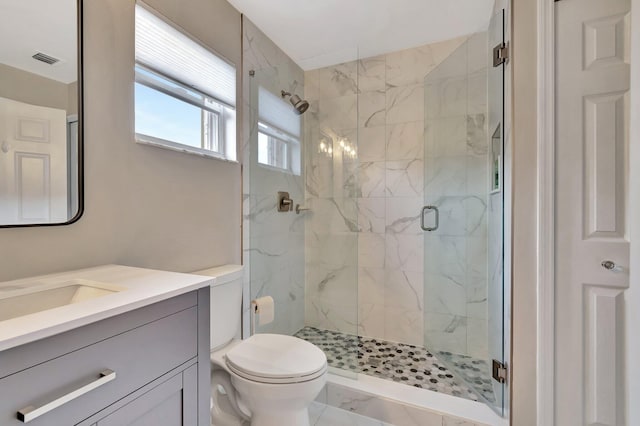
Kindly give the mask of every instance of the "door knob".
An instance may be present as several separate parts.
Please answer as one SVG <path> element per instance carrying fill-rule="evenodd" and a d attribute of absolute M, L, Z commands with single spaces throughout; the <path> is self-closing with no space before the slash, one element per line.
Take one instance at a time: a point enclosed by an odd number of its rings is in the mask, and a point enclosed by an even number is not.
<path fill-rule="evenodd" d="M 616 267 L 616 263 L 610 260 L 605 260 L 601 262 L 602 267 L 603 267 L 608 270 L 614 270 Z"/>

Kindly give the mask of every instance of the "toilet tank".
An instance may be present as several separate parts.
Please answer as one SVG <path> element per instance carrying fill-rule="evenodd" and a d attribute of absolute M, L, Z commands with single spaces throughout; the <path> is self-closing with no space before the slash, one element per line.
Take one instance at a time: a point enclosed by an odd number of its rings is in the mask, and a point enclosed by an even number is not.
<path fill-rule="evenodd" d="M 214 350 L 222 347 L 229 343 L 234 337 L 240 336 L 241 324 L 242 298 L 243 269 L 242 265 L 225 265 L 195 272 L 195 274 L 215 277 L 215 281 L 210 290 L 210 349 Z"/>

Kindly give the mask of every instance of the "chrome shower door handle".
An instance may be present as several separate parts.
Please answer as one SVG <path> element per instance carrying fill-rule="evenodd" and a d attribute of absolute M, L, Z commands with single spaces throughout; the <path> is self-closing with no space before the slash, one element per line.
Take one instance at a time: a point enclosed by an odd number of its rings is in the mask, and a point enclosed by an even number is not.
<path fill-rule="evenodd" d="M 427 231 L 434 231 L 438 229 L 439 225 L 439 211 L 437 207 L 432 205 L 428 205 L 423 207 L 421 211 L 420 224 L 422 230 Z M 426 227 L 425 224 L 424 220 L 425 214 L 427 210 L 431 210 L 435 212 L 435 223 L 433 227 Z"/>

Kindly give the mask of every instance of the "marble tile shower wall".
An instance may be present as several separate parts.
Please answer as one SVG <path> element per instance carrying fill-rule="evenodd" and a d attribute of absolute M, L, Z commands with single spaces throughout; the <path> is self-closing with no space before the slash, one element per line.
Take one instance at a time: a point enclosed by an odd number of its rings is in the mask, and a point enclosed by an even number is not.
<path fill-rule="evenodd" d="M 478 358 L 488 358 L 487 311 L 487 212 L 488 194 L 490 190 L 488 167 L 487 110 L 487 33 L 479 33 L 472 36 L 425 79 L 426 146 L 425 161 L 425 202 L 440 207 L 440 228 L 425 235 L 425 342 L 430 349 L 468 355 Z"/>
<path fill-rule="evenodd" d="M 242 150 L 243 172 L 243 262 L 245 266 L 243 330 L 245 336 L 249 336 L 250 300 L 267 295 L 274 297 L 276 308 L 275 319 L 273 323 L 260 327 L 255 331 L 288 334 L 293 334 L 304 326 L 304 262 L 305 232 L 303 218 L 293 213 L 277 213 L 277 191 L 288 191 L 295 202 L 301 203 L 304 198 L 303 176 L 280 172 L 260 166 L 257 162 L 258 88 L 262 87 L 279 96 L 282 89 L 295 93 L 304 93 L 304 72 L 294 62 L 249 20 L 243 16 L 243 143 Z M 253 77 L 248 74 L 250 70 L 256 71 Z"/>
<path fill-rule="evenodd" d="M 306 232 L 306 294 L 305 323 L 310 326 L 418 345 L 424 345 L 425 285 L 425 256 L 424 235 L 419 225 L 420 210 L 425 200 L 425 178 L 435 181 L 445 179 L 449 169 L 439 165 L 442 175 L 425 176 L 425 77 L 466 41 L 465 37 L 457 39 L 305 72 L 305 96 L 311 103 L 310 111 L 305 115 L 306 165 L 306 199 L 312 210 L 305 222 Z M 453 121 L 446 129 L 462 134 L 463 150 L 466 146 L 466 121 L 457 124 Z M 464 96 L 462 102 L 466 102 L 466 93 L 451 91 L 450 97 Z M 357 149 L 357 156 L 348 151 L 350 147 Z"/>

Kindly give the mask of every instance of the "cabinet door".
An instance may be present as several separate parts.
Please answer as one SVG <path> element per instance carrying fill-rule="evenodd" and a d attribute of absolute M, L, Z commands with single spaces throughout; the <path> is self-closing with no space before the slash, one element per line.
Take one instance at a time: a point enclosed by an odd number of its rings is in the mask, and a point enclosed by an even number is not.
<path fill-rule="evenodd" d="M 194 365 L 165 381 L 123 407 L 97 422 L 96 426 L 197 426 L 197 365 Z"/>

